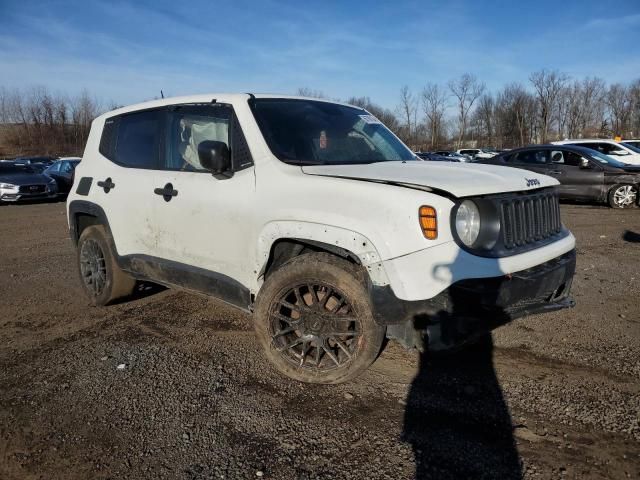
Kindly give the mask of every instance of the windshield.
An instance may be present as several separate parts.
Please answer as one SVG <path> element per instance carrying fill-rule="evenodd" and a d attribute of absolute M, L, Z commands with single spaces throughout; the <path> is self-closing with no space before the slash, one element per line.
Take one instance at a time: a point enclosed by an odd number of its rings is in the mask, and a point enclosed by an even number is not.
<path fill-rule="evenodd" d="M 252 110 L 262 133 L 269 147 L 275 156 L 284 162 L 301 165 L 320 164 L 360 164 L 387 161 L 416 160 L 416 156 L 377 119 L 362 109 L 322 101 L 290 99 L 256 99 L 251 102 Z"/>
<path fill-rule="evenodd" d="M 613 158 L 596 150 L 590 149 L 589 153 L 592 158 L 603 164 L 607 164 L 612 166 L 621 168 L 628 166 L 628 165 Z"/>
<path fill-rule="evenodd" d="M 32 167 L 26 165 L 8 164 L 0 164 L 0 175 L 18 174 L 31 173 L 35 173 Z"/>
<path fill-rule="evenodd" d="M 622 146 L 623 145 L 630 150 L 636 153 L 640 153 L 640 148 L 630 143 L 625 142 L 621 142 Z"/>

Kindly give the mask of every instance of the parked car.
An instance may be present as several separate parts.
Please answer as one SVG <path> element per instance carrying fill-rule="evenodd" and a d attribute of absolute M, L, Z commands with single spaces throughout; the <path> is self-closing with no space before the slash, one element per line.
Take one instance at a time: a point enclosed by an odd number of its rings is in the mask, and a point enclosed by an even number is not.
<path fill-rule="evenodd" d="M 567 140 L 550 142 L 555 145 L 576 145 L 592 149 L 609 156 L 613 156 L 620 161 L 627 164 L 640 165 L 640 150 L 639 150 L 632 146 L 628 146 L 622 143 L 617 142 L 613 140 L 595 139 L 580 139 L 578 140 Z"/>
<path fill-rule="evenodd" d="M 455 152 L 447 151 L 435 151 L 436 154 L 457 160 L 459 162 L 466 162 L 470 159 L 464 155 L 459 154 Z"/>
<path fill-rule="evenodd" d="M 29 165 L 35 170 L 42 172 L 55 161 L 55 158 L 47 156 L 36 156 L 34 157 L 18 157 L 13 160 L 14 163 L 20 165 Z"/>
<path fill-rule="evenodd" d="M 432 152 L 419 152 L 415 154 L 423 160 L 432 161 L 458 162 L 461 161 L 456 158 L 443 156 Z"/>
<path fill-rule="evenodd" d="M 70 232 L 77 249 L 77 261 L 84 291 L 94 305 L 104 305 L 133 292 L 136 278 L 212 295 L 253 315 L 256 333 L 267 359 L 283 374 L 304 382 L 337 383 L 351 379 L 368 367 L 379 354 L 385 336 L 397 339 L 407 347 L 442 349 L 458 346 L 496 326 L 521 316 L 573 306 L 569 291 L 575 267 L 575 237 L 561 224 L 555 178 L 496 166 L 422 161 L 374 116 L 361 108 L 324 100 L 252 94 L 220 94 L 157 100 L 112 111 L 95 118 L 67 205 Z M 536 210 L 516 208 L 523 201 L 529 202 Z"/>
<path fill-rule="evenodd" d="M 460 149 L 456 153 L 466 156 L 471 160 L 479 159 L 492 158 L 497 153 L 490 149 Z"/>
<path fill-rule="evenodd" d="M 57 194 L 57 188 L 56 181 L 52 178 L 36 170 L 32 166 L 11 162 L 0 162 L 0 204 L 8 202 L 16 202 L 21 200 L 50 199 L 56 198 Z"/>
<path fill-rule="evenodd" d="M 638 187 L 640 183 L 640 166 L 631 166 L 594 150 L 580 146 L 551 144 L 526 147 L 507 152 L 491 159 L 480 160 L 482 163 L 520 168 L 555 177 L 560 181 L 558 191 L 562 199 L 607 203 L 614 208 L 631 208 L 638 202 Z"/>
<path fill-rule="evenodd" d="M 58 195 L 64 195 L 68 194 L 73 184 L 75 169 L 81 159 L 78 157 L 63 157 L 45 169 L 43 173 L 55 179 L 58 189 Z"/>

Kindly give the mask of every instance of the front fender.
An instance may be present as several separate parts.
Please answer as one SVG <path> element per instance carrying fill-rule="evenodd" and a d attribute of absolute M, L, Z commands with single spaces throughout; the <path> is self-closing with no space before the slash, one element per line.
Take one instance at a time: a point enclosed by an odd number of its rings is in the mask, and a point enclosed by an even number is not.
<path fill-rule="evenodd" d="M 262 272 L 268 261 L 272 246 L 279 240 L 288 239 L 313 242 L 315 244 L 321 244 L 342 249 L 347 251 L 359 260 L 362 265 L 367 269 L 373 285 L 388 285 L 389 281 L 383 266 L 379 252 L 369 238 L 362 234 L 345 228 L 303 221 L 275 221 L 266 224 L 258 235 L 255 272 Z"/>

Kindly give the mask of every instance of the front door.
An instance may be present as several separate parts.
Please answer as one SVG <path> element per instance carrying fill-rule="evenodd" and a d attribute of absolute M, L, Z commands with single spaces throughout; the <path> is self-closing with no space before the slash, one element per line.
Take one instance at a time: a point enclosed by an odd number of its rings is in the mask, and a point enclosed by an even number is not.
<path fill-rule="evenodd" d="M 563 150 L 554 150 L 551 154 L 552 161 L 549 173 L 560 181 L 560 186 L 558 188 L 561 198 L 581 200 L 600 200 L 604 178 L 604 174 L 602 168 L 591 161 L 574 152 Z M 583 160 L 586 160 L 586 166 L 583 166 Z"/>
<path fill-rule="evenodd" d="M 255 204 L 255 173 L 251 160 L 240 165 L 234 151 L 249 151 L 238 147 L 237 142 L 244 140 L 231 106 L 218 104 L 208 105 L 188 105 L 169 108 L 165 114 L 164 143 L 161 169 L 155 172 L 156 193 L 153 199 L 153 221 L 156 227 L 155 250 L 158 257 L 173 262 L 170 267 L 182 272 L 183 279 L 178 284 L 200 283 L 193 288 L 224 297 L 238 283 L 247 285 L 252 275 L 247 266 L 253 264 L 246 259 L 254 250 L 253 214 L 260 206 Z M 232 176 L 215 177 L 201 166 L 197 146 L 206 141 L 223 142 L 230 147 L 235 171 Z M 217 288 L 225 290 L 221 296 Z"/>

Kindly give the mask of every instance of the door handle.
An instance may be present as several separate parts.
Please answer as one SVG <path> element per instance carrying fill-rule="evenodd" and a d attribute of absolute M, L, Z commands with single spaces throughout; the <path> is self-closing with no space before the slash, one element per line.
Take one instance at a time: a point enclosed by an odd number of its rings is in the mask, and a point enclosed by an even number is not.
<path fill-rule="evenodd" d="M 555 175 L 559 175 L 563 173 L 561 170 L 550 170 L 548 173 Z"/>
<path fill-rule="evenodd" d="M 98 181 L 97 184 L 100 187 L 102 187 L 105 193 L 109 193 L 109 191 L 115 187 L 115 185 L 110 177 L 109 177 L 103 181 Z"/>
<path fill-rule="evenodd" d="M 174 197 L 178 195 L 178 191 L 174 189 L 172 184 L 171 183 L 167 183 L 163 188 L 155 188 L 154 190 L 154 194 L 162 196 L 165 201 L 168 202 Z"/>

